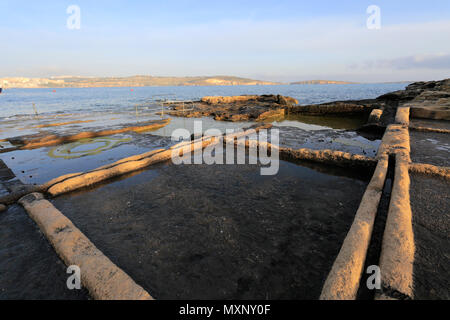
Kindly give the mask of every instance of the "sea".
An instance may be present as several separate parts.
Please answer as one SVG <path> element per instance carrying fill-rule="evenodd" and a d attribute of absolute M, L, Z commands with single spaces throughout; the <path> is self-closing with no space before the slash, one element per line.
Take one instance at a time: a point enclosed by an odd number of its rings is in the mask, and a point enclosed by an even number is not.
<path fill-rule="evenodd" d="M 223 96 L 246 95 L 278 94 L 292 97 L 297 99 L 301 105 L 322 103 L 339 100 L 351 100 L 375 98 L 388 92 L 404 89 L 408 83 L 387 83 L 385 84 L 359 84 L 337 85 L 301 85 L 239 86 L 186 86 L 164 87 L 150 87 L 88 88 L 60 88 L 54 89 L 50 88 L 38 89 L 4 89 L 0 96 L 0 121 L 10 119 L 33 116 L 37 113 L 41 115 L 50 114 L 79 114 L 132 112 L 138 107 L 150 108 L 156 106 L 158 102 L 166 100 L 198 100 L 204 96 Z"/>

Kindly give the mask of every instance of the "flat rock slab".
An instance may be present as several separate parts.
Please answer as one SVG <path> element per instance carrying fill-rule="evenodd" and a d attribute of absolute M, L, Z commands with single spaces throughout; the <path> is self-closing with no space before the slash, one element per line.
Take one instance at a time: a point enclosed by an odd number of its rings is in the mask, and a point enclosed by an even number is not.
<path fill-rule="evenodd" d="M 159 165 L 138 175 L 88 191 L 64 195 L 53 200 L 54 205 L 68 217 L 114 262 L 157 299 L 315 299 L 319 297 L 322 286 L 353 220 L 368 181 L 345 177 L 346 171 L 342 170 L 331 175 L 282 161 L 278 176 L 260 176 L 260 167 L 256 165 Z"/>
<path fill-rule="evenodd" d="M 414 127 L 420 127 L 436 129 L 441 129 L 450 130 L 450 121 L 441 120 L 437 120 L 417 119 L 411 119 L 410 121 L 410 125 Z"/>
<path fill-rule="evenodd" d="M 439 104 L 439 105 L 429 106 L 431 105 L 419 106 L 415 106 L 411 107 L 411 116 L 414 118 L 435 119 L 436 120 L 450 120 L 450 106 L 443 106 Z M 446 95 L 450 96 L 450 94 L 446 92 Z"/>
<path fill-rule="evenodd" d="M 410 131 L 411 154 L 411 158 L 413 162 L 430 164 L 438 166 L 450 166 L 450 134 L 429 132 Z"/>
<path fill-rule="evenodd" d="M 414 267 L 414 295 L 415 299 L 442 299 L 446 300 L 450 299 L 450 186 L 450 182 L 442 179 L 416 174 L 411 174 L 411 204 L 413 215 L 413 225 L 416 249 Z"/>
<path fill-rule="evenodd" d="M 86 290 L 69 290 L 66 285 L 67 278 L 66 267 L 34 223 L 28 216 L 22 207 L 15 205 L 9 207 L 7 211 L 0 214 L 0 299 L 47 299 L 80 300 L 90 299 Z"/>

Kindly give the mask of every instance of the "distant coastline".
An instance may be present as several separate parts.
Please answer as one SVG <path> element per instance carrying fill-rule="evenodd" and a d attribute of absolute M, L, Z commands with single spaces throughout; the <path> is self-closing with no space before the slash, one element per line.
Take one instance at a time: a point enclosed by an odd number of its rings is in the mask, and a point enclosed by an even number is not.
<path fill-rule="evenodd" d="M 238 77 L 230 76 L 209 76 L 187 77 L 158 77 L 139 75 L 138 76 L 122 77 L 89 77 L 67 76 L 44 78 L 10 77 L 6 78 L 0 78 L 0 85 L 3 89 L 14 88 L 84 88 L 107 87 L 149 87 L 172 86 L 229 86 L 246 85 L 250 86 L 255 85 L 325 85 L 362 84 L 358 82 L 331 80 L 308 80 L 285 83 L 281 82 L 264 81 Z M 406 83 L 409 81 L 401 81 Z"/>
<path fill-rule="evenodd" d="M 11 78 L 0 78 L 0 84 L 7 88 L 79 88 L 102 87 L 135 87 L 158 86 L 222 86 L 245 85 L 276 85 L 281 83 L 257 80 L 228 76 L 198 77 L 164 77 L 142 76 L 118 77 L 81 77 L 65 76 L 63 77 L 37 78 L 27 78 L 23 77 Z"/>
<path fill-rule="evenodd" d="M 342 81 L 326 80 L 305 80 L 307 81 L 302 81 L 292 82 L 289 84 L 294 85 L 306 85 L 311 84 L 315 85 L 332 84 L 360 84 L 357 82 Z"/>
<path fill-rule="evenodd" d="M 257 80 L 231 76 L 214 76 L 208 77 L 204 76 L 194 77 L 164 77 L 142 76 L 118 77 L 85 77 L 64 76 L 60 77 L 40 78 L 13 77 L 9 78 L 0 78 L 0 83 L 5 88 L 78 88 L 101 87 L 134 87 L 157 86 L 223 86 L 246 85 L 269 85 L 324 84 L 349 84 L 353 82 L 321 80 L 314 80 L 286 83 Z"/>

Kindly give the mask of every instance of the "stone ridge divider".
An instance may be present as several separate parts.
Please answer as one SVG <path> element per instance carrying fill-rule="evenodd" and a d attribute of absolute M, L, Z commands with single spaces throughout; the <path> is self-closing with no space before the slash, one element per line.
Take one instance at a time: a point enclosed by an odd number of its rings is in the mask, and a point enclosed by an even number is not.
<path fill-rule="evenodd" d="M 376 124 L 380 122 L 382 114 L 383 114 L 384 110 L 382 109 L 373 109 L 369 116 L 367 123 L 368 124 Z"/>
<path fill-rule="evenodd" d="M 410 107 L 398 107 L 397 112 L 395 118 L 395 123 L 407 126 L 409 126 L 410 120 Z"/>
<path fill-rule="evenodd" d="M 351 227 L 342 245 L 339 253 L 325 282 L 320 296 L 320 300 L 355 300 L 356 298 L 371 238 L 378 207 L 382 194 L 388 168 L 388 157 L 386 156 L 379 160 L 374 174 L 363 196 Z"/>
<path fill-rule="evenodd" d="M 409 107 L 404 108 L 399 108 L 396 118 L 397 121 L 401 121 L 403 125 L 390 125 L 390 131 L 386 134 L 390 136 L 388 140 L 394 144 L 389 149 L 395 156 L 395 172 L 387 218 L 383 237 L 380 257 L 381 287 L 381 291 L 376 295 L 376 299 L 414 299 L 413 274 L 413 269 L 415 250 L 414 236 L 412 222 L 412 212 L 410 202 L 410 178 L 409 173 L 411 161 L 410 154 L 410 143 L 408 127 L 409 123 Z"/>
<path fill-rule="evenodd" d="M 314 162 L 346 168 L 374 168 L 377 164 L 377 160 L 373 158 L 341 151 L 327 150 L 314 150 L 306 148 L 296 149 L 281 147 L 273 145 L 267 142 L 262 142 L 255 140 L 234 140 L 234 146 L 241 146 L 250 149 L 258 150 L 262 149 L 272 153 L 273 150 L 279 154 L 281 160 L 291 161 L 300 160 Z M 224 138 L 224 144 L 232 143 L 229 138 Z"/>
<path fill-rule="evenodd" d="M 386 155 L 394 155 L 400 152 L 402 153 L 408 162 L 410 162 L 410 139 L 407 127 L 403 125 L 397 124 L 390 124 L 387 128 L 377 153 L 377 159 L 381 159 Z"/>
<path fill-rule="evenodd" d="M 31 139 L 24 137 L 11 138 L 5 139 L 13 145 L 20 145 L 14 148 L 16 149 L 27 150 L 55 145 L 77 141 L 82 139 L 93 138 L 128 132 L 141 132 L 158 129 L 164 127 L 170 123 L 171 118 L 163 120 L 157 120 L 145 125 L 124 127 L 125 128 L 97 131 L 85 131 L 77 134 L 65 136 L 60 136 L 53 134 L 46 135 L 42 137 L 38 137 Z"/>
<path fill-rule="evenodd" d="M 409 127 L 410 130 L 421 132 L 428 132 L 445 133 L 450 133 L 450 131 L 449 129 L 433 128 L 419 126 L 415 126 L 411 125 Z"/>
<path fill-rule="evenodd" d="M 447 180 L 450 180 L 450 167 L 446 167 L 436 166 L 428 164 L 418 163 L 411 163 L 409 166 L 409 172 L 410 172 L 429 175 L 439 177 L 441 177 Z"/>
<path fill-rule="evenodd" d="M 413 269 L 415 249 L 414 237 L 412 223 L 412 212 L 410 204 L 410 195 L 409 156 L 398 152 L 395 156 L 396 161 L 395 168 L 395 173 L 388 213 L 382 243 L 382 247 L 380 256 L 381 292 L 376 299 L 383 299 L 387 297 L 398 299 L 413 299 L 414 295 L 413 286 Z"/>
<path fill-rule="evenodd" d="M 396 123 L 388 126 L 384 135 L 377 154 L 378 163 L 371 181 L 368 186 L 360 204 L 353 223 L 344 241 L 340 251 L 324 284 L 320 298 L 322 300 L 352 300 L 356 299 L 377 212 L 388 170 L 389 156 L 395 156 L 396 161 L 395 170 L 395 176 L 383 239 L 380 257 L 380 265 L 382 290 L 377 294 L 376 299 L 413 298 L 412 286 L 413 282 L 414 240 L 412 226 L 412 217 L 409 194 L 410 144 L 408 129 L 409 121 L 409 107 L 399 107 L 396 116 Z"/>
<path fill-rule="evenodd" d="M 75 225 L 39 193 L 31 193 L 21 198 L 19 202 L 26 210 L 28 214 L 36 223 L 54 248 L 57 253 L 67 266 L 75 265 L 79 267 L 81 272 L 81 281 L 83 285 L 89 292 L 94 299 L 105 300 L 153 300 L 152 296 L 140 286 L 121 269 L 118 267 L 99 250 L 95 246 Z"/>

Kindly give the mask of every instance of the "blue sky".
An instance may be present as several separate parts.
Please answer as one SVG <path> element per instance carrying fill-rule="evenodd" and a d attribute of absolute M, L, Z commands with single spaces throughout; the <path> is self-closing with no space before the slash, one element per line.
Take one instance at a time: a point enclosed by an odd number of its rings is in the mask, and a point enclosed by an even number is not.
<path fill-rule="evenodd" d="M 42 1 L 0 0 L 0 56 L 1 60 L 0 77 L 20 76 L 43 77 L 62 75 L 101 76 L 123 76 L 139 74 L 163 76 L 233 75 L 267 80 L 290 81 L 313 79 L 331 79 L 369 82 L 386 81 L 439 79 L 450 76 L 450 1 L 380 1 L 376 0 L 332 1 L 282 1 L 249 0 L 207 1 L 112 1 Z M 81 8 L 81 30 L 70 30 L 66 27 L 67 7 L 74 4 Z M 370 30 L 365 26 L 368 15 L 365 11 L 370 4 L 381 8 L 381 30 Z"/>

